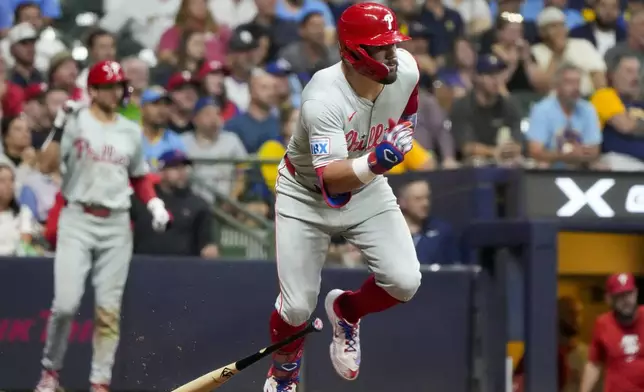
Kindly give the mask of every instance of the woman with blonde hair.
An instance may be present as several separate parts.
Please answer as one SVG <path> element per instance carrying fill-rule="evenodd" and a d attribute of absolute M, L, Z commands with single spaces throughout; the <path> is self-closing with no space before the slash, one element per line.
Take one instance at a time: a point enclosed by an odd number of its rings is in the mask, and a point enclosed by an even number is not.
<path fill-rule="evenodd" d="M 224 62 L 225 60 L 228 42 L 231 35 L 231 31 L 227 26 L 218 24 L 209 10 L 207 4 L 206 0 L 182 0 L 180 7 L 175 19 L 175 24 L 163 33 L 157 48 L 157 55 L 160 62 L 176 65 L 179 59 L 177 54 L 182 43 L 182 38 L 187 31 L 201 32 L 205 34 L 206 60 L 215 60 Z"/>

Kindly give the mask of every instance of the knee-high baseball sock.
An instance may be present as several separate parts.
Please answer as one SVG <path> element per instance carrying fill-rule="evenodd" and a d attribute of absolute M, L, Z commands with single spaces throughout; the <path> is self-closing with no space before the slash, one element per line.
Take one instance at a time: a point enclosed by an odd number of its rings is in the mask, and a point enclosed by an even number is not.
<path fill-rule="evenodd" d="M 272 374 L 278 379 L 287 378 L 296 378 L 299 373 L 299 361 L 303 355 L 304 338 L 300 338 L 284 347 L 272 355 L 274 363 L 272 370 Z M 300 331 L 306 327 L 306 323 L 299 326 L 292 326 L 284 321 L 275 309 L 271 315 L 270 319 L 271 341 L 275 343 L 284 339 Z"/>
<path fill-rule="evenodd" d="M 348 291 L 338 297 L 334 305 L 334 309 L 339 316 L 351 323 L 355 323 L 365 315 L 383 311 L 396 305 L 402 302 L 393 297 L 382 288 L 377 285 L 374 276 L 370 276 L 363 284 L 360 289 L 354 292 Z"/>

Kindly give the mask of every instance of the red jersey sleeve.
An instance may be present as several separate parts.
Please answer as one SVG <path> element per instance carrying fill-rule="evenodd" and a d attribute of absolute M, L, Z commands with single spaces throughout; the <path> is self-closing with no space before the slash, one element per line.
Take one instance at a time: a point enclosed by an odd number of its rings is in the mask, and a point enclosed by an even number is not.
<path fill-rule="evenodd" d="M 417 117 L 418 105 L 418 91 L 419 87 L 417 83 L 410 96 L 405 108 L 401 116 L 400 121 L 411 121 L 415 127 L 417 120 L 416 122 Z"/>
<path fill-rule="evenodd" d="M 604 362 L 605 358 L 605 349 L 601 339 L 602 339 L 602 334 L 603 326 L 602 319 L 600 316 L 595 322 L 592 333 L 591 341 L 589 347 L 589 361 L 596 363 L 600 363 Z"/>

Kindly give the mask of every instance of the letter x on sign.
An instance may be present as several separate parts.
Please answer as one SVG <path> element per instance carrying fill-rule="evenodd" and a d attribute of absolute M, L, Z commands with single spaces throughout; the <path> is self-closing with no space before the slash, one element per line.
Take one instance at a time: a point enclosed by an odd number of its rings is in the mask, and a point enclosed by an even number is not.
<path fill-rule="evenodd" d="M 615 215 L 614 211 L 602 197 L 607 191 L 613 187 L 615 183 L 615 179 L 600 179 L 584 192 L 580 188 L 571 178 L 557 178 L 555 182 L 557 186 L 569 200 L 557 212 L 557 217 L 572 217 L 582 209 L 586 204 L 598 217 L 605 218 L 609 218 Z"/>

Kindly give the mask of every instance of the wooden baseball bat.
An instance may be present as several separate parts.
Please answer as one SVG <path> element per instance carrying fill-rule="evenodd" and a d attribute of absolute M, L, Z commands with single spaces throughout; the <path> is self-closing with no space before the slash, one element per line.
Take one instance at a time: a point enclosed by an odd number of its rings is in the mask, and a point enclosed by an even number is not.
<path fill-rule="evenodd" d="M 172 392 L 208 392 L 217 389 L 232 378 L 233 376 L 267 356 L 283 347 L 312 332 L 318 332 L 322 330 L 323 325 L 321 319 L 317 318 L 312 321 L 301 331 L 270 346 L 264 348 L 249 356 L 203 375 L 173 390 Z"/>

